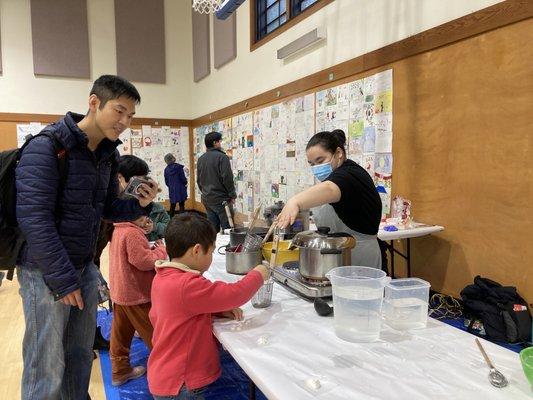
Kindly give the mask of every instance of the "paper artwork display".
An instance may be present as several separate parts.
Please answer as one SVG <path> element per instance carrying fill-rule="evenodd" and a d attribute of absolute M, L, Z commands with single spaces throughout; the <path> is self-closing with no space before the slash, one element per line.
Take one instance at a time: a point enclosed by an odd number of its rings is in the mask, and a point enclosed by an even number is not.
<path fill-rule="evenodd" d="M 362 166 L 373 179 L 382 200 L 384 213 L 388 213 L 390 209 L 392 178 L 392 134 L 393 97 L 392 69 L 368 77 L 292 99 L 194 129 L 195 161 L 205 152 L 204 139 L 207 132 L 218 131 L 223 134 L 222 147 L 230 158 L 235 180 L 237 195 L 235 210 L 249 216 L 260 203 L 266 208 L 279 200 L 286 201 L 297 193 L 314 185 L 315 181 L 308 164 L 304 147 L 315 132 L 343 129 L 347 138 L 347 156 Z M 198 190 L 196 200 L 200 202 L 200 194 Z"/>

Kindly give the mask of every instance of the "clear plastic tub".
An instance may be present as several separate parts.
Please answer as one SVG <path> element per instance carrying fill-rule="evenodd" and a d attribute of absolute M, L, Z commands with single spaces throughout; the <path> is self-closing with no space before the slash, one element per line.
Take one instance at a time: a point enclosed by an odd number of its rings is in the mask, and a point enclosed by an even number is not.
<path fill-rule="evenodd" d="M 390 280 L 383 271 L 375 268 L 355 266 L 336 267 L 325 275 L 332 283 L 334 310 L 334 323 L 336 335 L 341 339 L 352 342 L 372 342 L 379 338 L 381 326 L 381 311 L 383 299 L 383 288 Z"/>
<path fill-rule="evenodd" d="M 383 309 L 384 313 L 385 321 L 389 326 L 397 330 L 405 330 L 425 328 L 427 324 L 429 294 L 430 284 L 422 279 L 416 278 L 406 278 L 404 279 L 396 279 L 389 282 L 385 288 L 385 296 Z"/>

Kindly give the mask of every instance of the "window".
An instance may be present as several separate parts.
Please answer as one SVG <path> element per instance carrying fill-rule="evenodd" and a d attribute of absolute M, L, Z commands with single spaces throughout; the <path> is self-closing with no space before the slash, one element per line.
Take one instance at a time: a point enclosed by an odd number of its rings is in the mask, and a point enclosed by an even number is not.
<path fill-rule="evenodd" d="M 274 37 L 299 21 L 305 18 L 334 0 L 254 0 L 251 7 L 252 37 L 252 50 Z"/>

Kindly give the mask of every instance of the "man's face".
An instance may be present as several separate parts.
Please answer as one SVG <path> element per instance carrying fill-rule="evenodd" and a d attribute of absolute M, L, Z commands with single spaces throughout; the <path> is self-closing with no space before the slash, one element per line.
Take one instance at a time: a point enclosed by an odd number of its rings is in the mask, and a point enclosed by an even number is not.
<path fill-rule="evenodd" d="M 95 121 L 96 125 L 104 135 L 104 137 L 112 141 L 116 141 L 122 132 L 130 126 L 134 115 L 135 115 L 135 100 L 126 96 L 122 96 L 116 99 L 108 100 L 104 106 L 100 108 L 101 102 L 94 94 L 90 97 L 91 111 L 93 111 L 93 101 L 94 103 Z M 93 95 L 96 99 L 91 99 Z"/>

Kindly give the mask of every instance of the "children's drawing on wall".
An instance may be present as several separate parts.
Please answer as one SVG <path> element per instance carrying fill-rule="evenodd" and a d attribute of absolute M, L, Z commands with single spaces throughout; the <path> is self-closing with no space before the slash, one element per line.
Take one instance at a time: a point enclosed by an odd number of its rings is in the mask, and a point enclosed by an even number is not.
<path fill-rule="evenodd" d="M 366 153 L 373 153 L 375 150 L 375 140 L 376 142 L 375 127 L 373 126 L 369 126 L 364 128 L 363 135 L 364 135 L 363 140 L 363 152 Z"/>
<path fill-rule="evenodd" d="M 368 172 L 371 177 L 375 180 L 375 168 L 374 170 L 375 164 L 375 154 L 373 153 L 366 153 L 368 154 L 363 154 L 362 161 L 360 165 Z"/>
<path fill-rule="evenodd" d="M 386 176 L 390 176 L 392 173 L 392 164 L 393 160 L 392 153 L 375 153 L 375 166 L 374 168 L 376 176 L 377 175 L 385 177 Z"/>
<path fill-rule="evenodd" d="M 273 198 L 279 198 L 279 184 L 277 183 L 272 183 L 271 188 L 271 194 Z"/>
<path fill-rule="evenodd" d="M 131 129 L 131 147 L 132 149 L 137 148 L 143 148 L 142 131 L 137 129 Z"/>
<path fill-rule="evenodd" d="M 333 87 L 326 90 L 325 99 L 326 103 L 326 107 L 329 107 L 337 105 L 337 94 L 338 90 L 337 87 Z"/>

